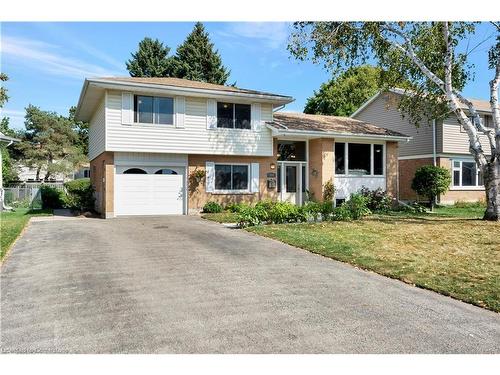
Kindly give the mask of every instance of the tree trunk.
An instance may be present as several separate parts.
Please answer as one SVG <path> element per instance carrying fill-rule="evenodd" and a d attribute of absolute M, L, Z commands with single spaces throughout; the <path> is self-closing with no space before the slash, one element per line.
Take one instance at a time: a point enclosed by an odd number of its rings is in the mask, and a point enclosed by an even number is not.
<path fill-rule="evenodd" d="M 37 182 L 38 180 L 39 182 L 40 178 L 41 167 L 37 167 L 36 172 L 36 176 L 35 178 Z"/>
<path fill-rule="evenodd" d="M 500 221 L 500 157 L 497 157 L 487 163 L 483 170 L 484 172 L 484 183 L 486 195 L 486 201 L 487 207 L 483 217 L 484 220 L 496 221 Z"/>

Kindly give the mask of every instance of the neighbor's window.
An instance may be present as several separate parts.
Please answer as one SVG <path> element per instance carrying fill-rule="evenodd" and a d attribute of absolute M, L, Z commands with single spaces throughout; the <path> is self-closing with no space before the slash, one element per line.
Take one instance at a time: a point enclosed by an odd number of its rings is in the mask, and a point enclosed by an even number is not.
<path fill-rule="evenodd" d="M 348 143 L 348 175 L 370 175 L 371 167 L 371 144 L 364 144 Z"/>
<path fill-rule="evenodd" d="M 244 104 L 240 104 L 217 102 L 217 128 L 222 128 L 251 129 L 251 105 Z"/>
<path fill-rule="evenodd" d="M 135 122 L 138 123 L 164 124 L 171 125 L 173 124 L 173 98 L 145 96 L 136 95 L 134 103 Z"/>
<path fill-rule="evenodd" d="M 215 164 L 215 190 L 248 190 L 249 186 L 249 165 L 221 164 Z"/>
<path fill-rule="evenodd" d="M 383 144 L 365 144 L 336 142 L 334 150 L 335 154 L 335 175 L 346 175 L 346 168 L 347 170 L 347 175 L 354 176 L 362 176 L 366 175 L 381 176 L 384 174 L 384 148 Z"/>
<path fill-rule="evenodd" d="M 478 168 L 476 167 L 476 163 L 473 161 L 453 160 L 453 187 L 481 187 L 484 183 L 482 174 Z"/>

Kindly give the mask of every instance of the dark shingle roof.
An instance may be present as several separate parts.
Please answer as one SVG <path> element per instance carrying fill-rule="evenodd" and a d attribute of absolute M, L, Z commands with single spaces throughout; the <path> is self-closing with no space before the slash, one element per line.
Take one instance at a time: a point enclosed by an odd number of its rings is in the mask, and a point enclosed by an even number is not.
<path fill-rule="evenodd" d="M 347 117 L 320 115 L 314 115 L 299 113 L 278 112 L 274 114 L 272 122 L 267 123 L 279 130 L 311 131 L 321 133 L 339 133 L 362 135 L 391 136 L 400 137 L 408 137 L 407 135 L 387 129 L 362 121 Z"/>

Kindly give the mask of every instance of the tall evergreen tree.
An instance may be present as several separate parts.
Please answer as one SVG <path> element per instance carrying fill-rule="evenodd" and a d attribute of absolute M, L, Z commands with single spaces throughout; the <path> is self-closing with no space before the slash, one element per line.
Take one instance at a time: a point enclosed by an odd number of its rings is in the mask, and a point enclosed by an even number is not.
<path fill-rule="evenodd" d="M 137 52 L 131 54 L 132 58 L 127 61 L 126 64 L 127 69 L 132 77 L 168 77 L 172 76 L 172 58 L 168 56 L 170 48 L 157 39 L 154 40 L 146 36 L 139 44 Z"/>
<path fill-rule="evenodd" d="M 206 32 L 203 23 L 199 22 L 195 24 L 193 31 L 189 34 L 184 42 L 177 48 L 174 60 L 174 77 L 183 78 L 217 84 L 225 84 L 231 72 L 222 64 L 222 60 L 217 50 L 214 49 L 214 45 L 210 40 L 208 32 Z"/>

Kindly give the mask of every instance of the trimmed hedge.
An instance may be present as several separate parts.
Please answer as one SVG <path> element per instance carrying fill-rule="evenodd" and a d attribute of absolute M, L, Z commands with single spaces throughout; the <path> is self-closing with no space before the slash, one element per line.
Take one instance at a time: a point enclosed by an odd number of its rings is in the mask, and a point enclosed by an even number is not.
<path fill-rule="evenodd" d="M 92 211 L 94 208 L 95 199 L 94 198 L 94 190 L 89 178 L 84 178 L 65 182 L 64 186 L 66 190 L 65 201 L 65 207 L 75 210 L 84 211 Z"/>

